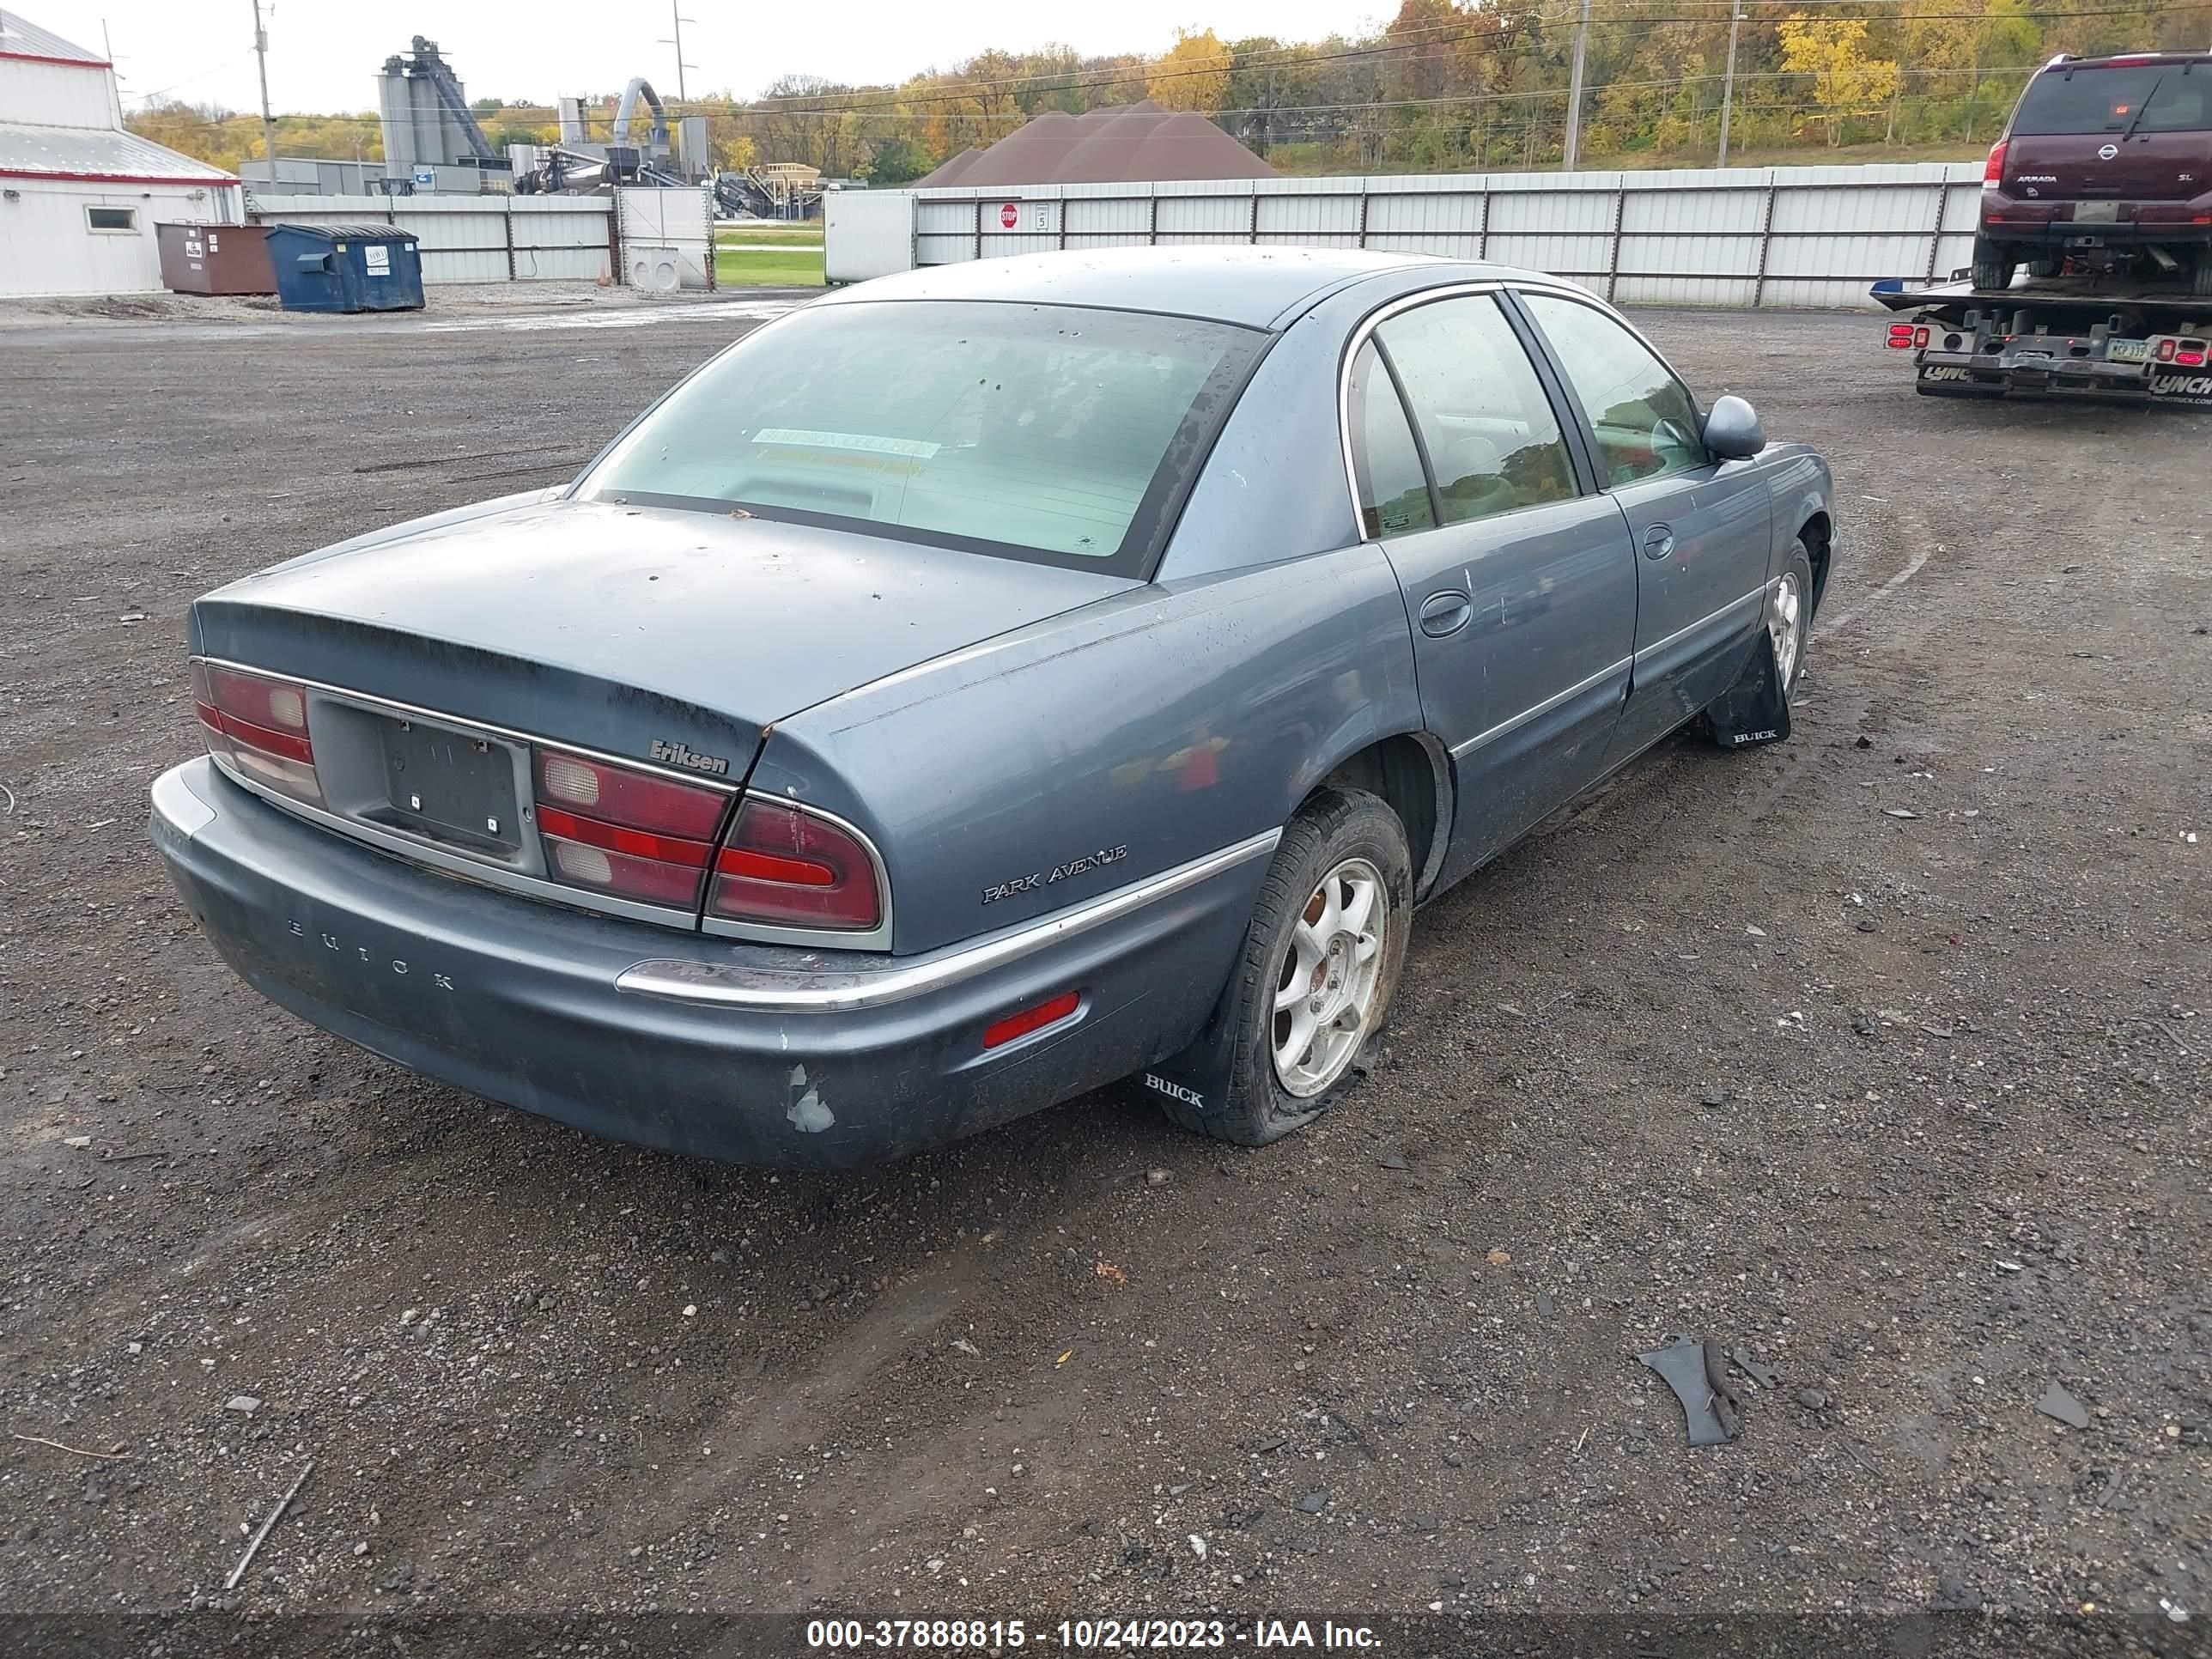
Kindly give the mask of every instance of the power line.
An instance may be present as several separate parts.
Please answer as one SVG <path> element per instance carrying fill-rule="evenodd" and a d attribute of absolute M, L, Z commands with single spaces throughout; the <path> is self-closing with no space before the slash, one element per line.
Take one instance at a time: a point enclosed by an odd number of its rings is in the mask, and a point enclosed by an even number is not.
<path fill-rule="evenodd" d="M 878 112 L 887 101 L 909 106 L 966 101 L 973 92 L 1018 85 L 1040 96 L 1064 91 L 1083 91 L 1143 74 L 1147 83 L 1223 74 L 1224 65 L 1153 71 L 1146 65 L 1132 64 L 1107 69 L 1073 72 L 1049 71 L 1033 76 L 931 87 L 925 92 L 906 96 L 894 87 L 839 94 L 836 102 L 821 99 L 804 106 L 774 98 L 758 99 L 742 108 L 751 114 L 826 115 Z M 1257 65 L 1261 68 L 1304 66 L 1386 56 L 1406 49 L 1402 39 L 1376 44 L 1283 58 Z M 1592 27 L 1615 28 L 1722 24 L 1729 21 L 1725 12 L 1697 15 L 1613 15 L 1593 19 Z M 2137 7 L 2024 9 L 2005 16 L 2063 21 L 2108 16 L 2143 16 L 2146 9 Z M 1864 18 L 1836 20 L 1890 22 L 1930 21 L 1992 21 L 1987 12 L 1947 10 L 1870 14 Z M 1458 40 L 1510 38 L 1525 33 L 1522 27 L 1468 25 L 1431 26 Z M 2154 8 L 2150 15 L 2186 15 L 2212 10 L 2212 3 L 2198 0 L 2191 3 Z M 1826 0 L 1826 3 L 1869 3 L 1870 0 Z M 1232 61 L 1224 67 L 1231 75 L 1246 67 Z M 1788 20 L 1779 17 L 1753 21 L 1776 23 Z"/>

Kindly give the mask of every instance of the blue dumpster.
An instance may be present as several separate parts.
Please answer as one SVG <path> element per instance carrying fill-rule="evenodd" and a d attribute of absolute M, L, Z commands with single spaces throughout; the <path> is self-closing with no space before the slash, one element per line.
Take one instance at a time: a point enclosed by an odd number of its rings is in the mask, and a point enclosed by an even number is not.
<path fill-rule="evenodd" d="M 266 240 L 282 307 L 291 311 L 347 313 L 423 308 L 424 300 L 417 239 L 414 233 L 386 224 L 319 224 L 280 223 L 269 227 Z"/>

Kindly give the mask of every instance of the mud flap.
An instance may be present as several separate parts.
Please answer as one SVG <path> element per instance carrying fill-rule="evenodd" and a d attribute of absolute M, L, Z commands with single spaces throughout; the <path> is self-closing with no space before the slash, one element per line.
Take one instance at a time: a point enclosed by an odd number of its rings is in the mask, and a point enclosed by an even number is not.
<path fill-rule="evenodd" d="M 1719 747 L 1729 750 L 1784 740 L 1791 734 L 1790 702 L 1778 672 L 1771 637 L 1762 626 L 1757 641 L 1736 684 L 1705 709 L 1703 718 L 1707 732 Z"/>
<path fill-rule="evenodd" d="M 1236 980 L 1233 974 L 1196 1040 L 1186 1049 L 1145 1068 L 1130 1079 L 1140 1093 L 1176 1103 L 1185 1110 L 1209 1114 L 1220 1110 L 1228 1097 L 1237 1046 L 1227 1029 Z"/>

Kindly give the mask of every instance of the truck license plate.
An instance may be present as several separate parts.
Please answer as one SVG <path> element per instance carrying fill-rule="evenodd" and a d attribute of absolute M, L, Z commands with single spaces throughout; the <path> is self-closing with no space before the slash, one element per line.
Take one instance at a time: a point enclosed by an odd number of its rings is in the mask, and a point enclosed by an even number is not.
<path fill-rule="evenodd" d="M 2117 200 L 2106 201 L 2084 201 L 2076 204 L 2074 218 L 2076 222 L 2111 223 L 2118 222 L 2119 204 Z"/>
<path fill-rule="evenodd" d="M 2106 343 L 2106 357 L 2108 362 L 2118 363 L 2142 363 L 2150 361 L 2151 349 L 2148 341 L 2133 340 L 2111 340 Z"/>

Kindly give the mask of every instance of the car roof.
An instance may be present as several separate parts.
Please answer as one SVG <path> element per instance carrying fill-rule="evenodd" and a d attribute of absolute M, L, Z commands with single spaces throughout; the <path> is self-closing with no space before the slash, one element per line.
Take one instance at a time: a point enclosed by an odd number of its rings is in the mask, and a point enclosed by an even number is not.
<path fill-rule="evenodd" d="M 1106 248 L 988 258 L 912 270 L 837 291 L 817 304 L 886 301 L 993 301 L 1091 307 L 1194 317 L 1257 328 L 1281 327 L 1329 292 L 1367 278 L 1412 269 L 1434 267 L 1440 280 L 1487 276 L 1539 279 L 1534 273 L 1431 256 L 1347 249 L 1193 246 Z"/>

